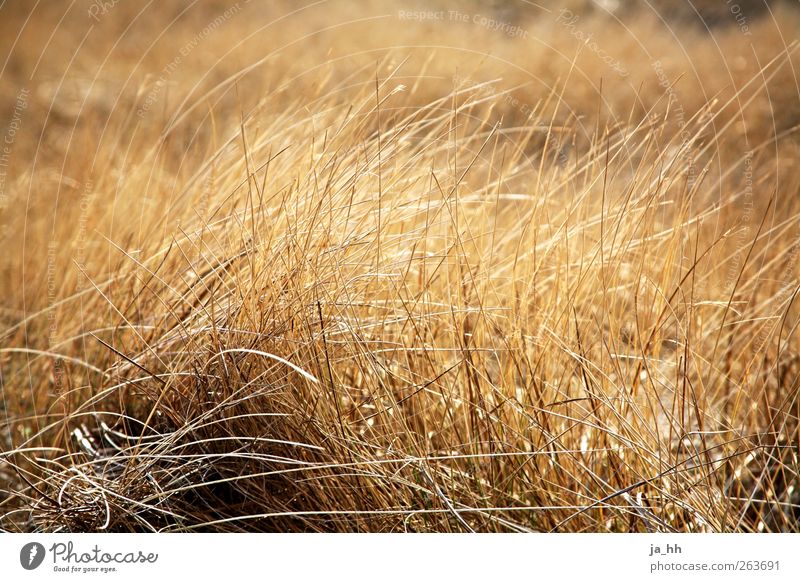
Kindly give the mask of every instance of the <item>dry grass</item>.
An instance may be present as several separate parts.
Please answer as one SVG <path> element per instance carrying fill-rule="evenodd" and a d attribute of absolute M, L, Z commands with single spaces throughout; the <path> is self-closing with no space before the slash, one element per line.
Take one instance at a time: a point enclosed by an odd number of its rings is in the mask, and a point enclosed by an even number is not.
<path fill-rule="evenodd" d="M 800 180 L 798 149 L 797 10 L 781 2 L 749 12 L 750 36 L 722 17 L 700 22 L 692 12 L 661 20 L 645 10 L 608 13 L 580 2 L 536 7 L 523 2 L 486 5 L 463 1 L 461 13 L 491 15 L 526 30 L 526 39 L 469 23 L 402 20 L 398 5 L 326 3 L 301 7 L 208 2 L 174 14 L 120 2 L 94 20 L 86 15 L 93 5 L 30 7 L 26 2 L 1 6 L 3 119 L 19 118 L 4 181 L 1 332 L 0 529 L 17 531 L 799 531 L 798 455 Z M 574 31 L 583 30 L 628 73 L 619 76 Z M 573 30 L 557 21 L 560 6 L 581 15 Z"/>

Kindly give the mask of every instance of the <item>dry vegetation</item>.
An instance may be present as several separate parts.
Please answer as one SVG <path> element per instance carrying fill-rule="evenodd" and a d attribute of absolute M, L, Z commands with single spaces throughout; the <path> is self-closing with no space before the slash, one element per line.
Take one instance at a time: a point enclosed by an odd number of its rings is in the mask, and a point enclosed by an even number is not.
<path fill-rule="evenodd" d="M 800 222 L 798 9 L 794 3 L 739 2 L 747 30 L 724 2 L 636 9 L 626 2 L 461 2 L 457 9 L 471 20 L 412 20 L 400 14 L 419 5 L 333 1 L 306 5 L 242 1 L 191 4 L 4 2 L 0 7 L 0 105 L 3 155 L 0 344 L 0 530 L 16 531 L 799 531 L 800 510 L 798 467 L 800 359 Z M 472 21 L 480 14 L 524 31 L 515 35 Z"/>

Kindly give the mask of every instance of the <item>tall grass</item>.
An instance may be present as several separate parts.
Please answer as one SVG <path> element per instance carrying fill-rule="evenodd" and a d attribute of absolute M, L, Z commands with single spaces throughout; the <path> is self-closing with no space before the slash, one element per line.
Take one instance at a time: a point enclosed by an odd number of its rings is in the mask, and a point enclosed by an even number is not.
<path fill-rule="evenodd" d="M 628 68 L 651 76 L 631 106 L 631 93 L 599 91 L 587 99 L 573 59 L 545 91 L 529 94 L 518 84 L 486 75 L 482 64 L 433 61 L 413 49 L 390 48 L 369 64 L 345 66 L 334 56 L 317 69 L 310 65 L 325 52 L 314 44 L 286 48 L 261 63 L 267 80 L 249 80 L 241 72 L 259 59 L 241 47 L 233 73 L 217 66 L 206 80 L 190 68 L 170 74 L 175 96 L 159 91 L 146 112 L 138 116 L 151 84 L 104 95 L 97 74 L 74 115 L 57 91 L 50 108 L 32 106 L 24 123 L 41 126 L 42 143 L 18 144 L 8 251 L 3 259 L 8 301 L 0 349 L 4 415 L 0 453 L 0 528 L 31 531 L 799 531 L 798 448 L 798 191 L 794 45 L 764 43 L 741 78 L 704 99 L 676 78 L 660 87 L 648 60 L 626 53 Z M 296 75 L 288 62 L 307 51 L 307 62 Z M 777 42 L 779 28 L 763 25 L 762 38 Z M 709 47 L 705 32 L 692 32 L 695 46 Z M 167 64 L 185 39 L 160 53 Z M 632 26 L 656 26 L 643 14 Z M 298 39 L 307 24 L 286 28 Z M 518 51 L 509 39 L 498 51 Z M 59 151 L 51 139 L 70 140 Z"/>

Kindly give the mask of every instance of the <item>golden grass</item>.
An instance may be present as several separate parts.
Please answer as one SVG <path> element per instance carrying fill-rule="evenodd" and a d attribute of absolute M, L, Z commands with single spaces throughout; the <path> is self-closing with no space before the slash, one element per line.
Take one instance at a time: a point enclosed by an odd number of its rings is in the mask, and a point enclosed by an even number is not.
<path fill-rule="evenodd" d="M 486 6 L 464 0 L 461 13 L 493 15 L 528 32 L 522 39 L 470 23 L 404 20 L 391 3 L 248 6 L 210 2 L 170 14 L 120 2 L 93 20 L 91 6 L 1 6 L 3 119 L 18 119 L 4 184 L 2 279 L 0 529 L 24 531 L 799 531 L 798 429 L 800 192 L 798 157 L 797 11 L 782 3 L 749 17 L 749 36 L 729 22 L 707 27 L 688 16 L 662 20 L 645 11 L 608 14 L 579 2 L 535 7 L 524 2 Z M 575 35 L 583 30 L 629 74 L 618 75 Z M 557 20 L 563 6 L 581 16 L 572 30 Z"/>

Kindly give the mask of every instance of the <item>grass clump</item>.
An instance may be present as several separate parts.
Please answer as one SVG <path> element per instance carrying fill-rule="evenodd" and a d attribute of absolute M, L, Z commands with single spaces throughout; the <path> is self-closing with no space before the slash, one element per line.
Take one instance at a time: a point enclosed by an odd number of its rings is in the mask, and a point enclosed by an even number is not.
<path fill-rule="evenodd" d="M 627 95 L 572 102 L 568 75 L 519 109 L 516 86 L 490 79 L 464 83 L 440 75 L 428 83 L 420 62 L 396 49 L 342 77 L 336 65 L 254 96 L 240 72 L 214 79 L 210 90 L 179 84 L 178 105 L 136 116 L 146 91 L 126 92 L 118 109 L 74 121 L 76 141 L 88 140 L 100 118 L 117 145 L 63 153 L 64 173 L 20 172 L 13 188 L 57 192 L 60 210 L 49 214 L 54 199 L 29 198 L 28 214 L 11 222 L 28 254 L 11 252 L 6 270 L 31 268 L 43 256 L 47 268 L 23 281 L 21 307 L 7 310 L 1 353 L 5 415 L 0 462 L 0 528 L 23 531 L 798 531 L 797 263 L 800 172 L 785 163 L 798 149 L 792 121 L 742 132 L 741 119 L 770 104 L 769 83 L 784 83 L 795 53 L 791 46 L 767 59 L 741 84 L 692 108 L 687 97 L 676 123 L 676 90 L 652 84 L 624 119 L 611 112 Z M 290 70 L 269 73 L 286 80 Z"/>

